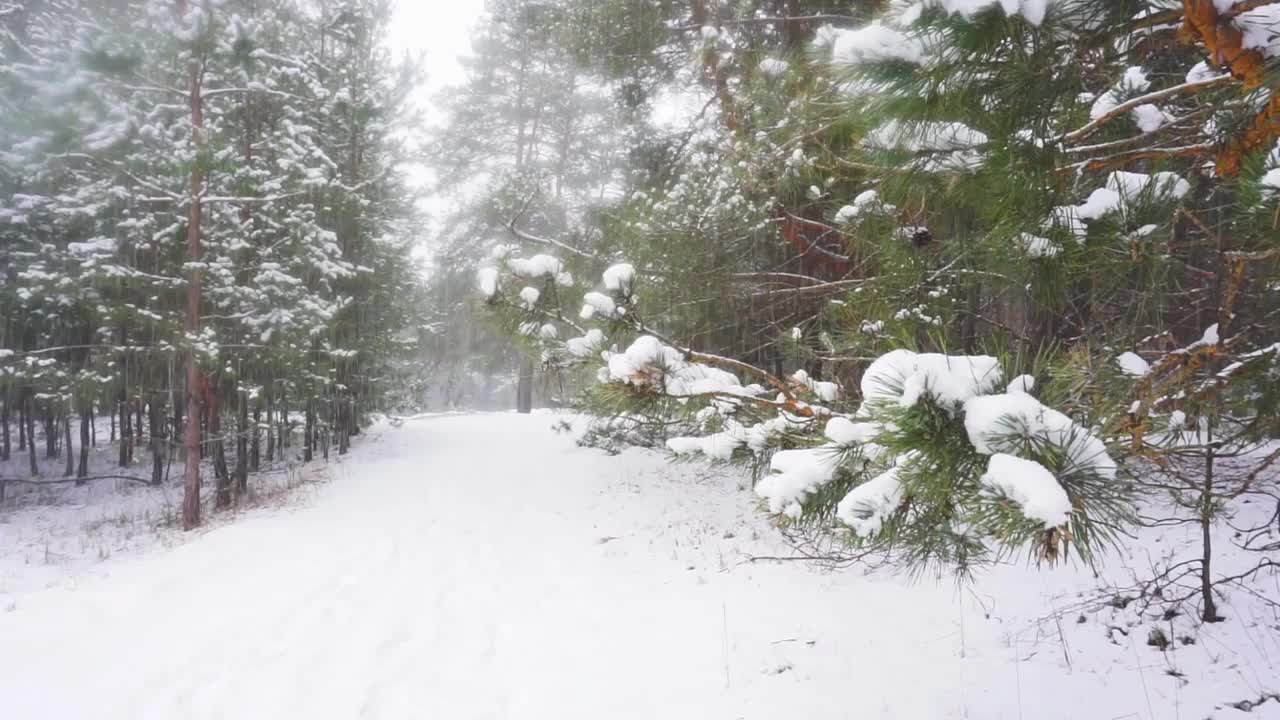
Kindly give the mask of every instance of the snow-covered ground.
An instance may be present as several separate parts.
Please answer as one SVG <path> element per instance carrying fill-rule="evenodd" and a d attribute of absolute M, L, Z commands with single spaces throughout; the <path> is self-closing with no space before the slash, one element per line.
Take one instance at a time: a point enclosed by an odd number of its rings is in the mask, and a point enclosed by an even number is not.
<path fill-rule="evenodd" d="M 616 457 L 576 447 L 571 436 L 552 432 L 553 416 L 432 415 L 371 433 L 346 461 L 328 466 L 334 479 L 287 506 L 261 508 L 189 535 L 160 533 L 169 547 L 98 553 L 84 544 L 81 562 L 51 562 L 13 541 L 40 508 L 0 511 L 0 716 L 8 719 L 113 718 L 569 718 L 614 719 L 932 718 L 1280 718 L 1280 702 L 1266 701 L 1247 713 L 1225 705 L 1280 691 L 1280 619 L 1264 605 L 1233 595 L 1221 610 L 1229 619 L 1197 634 L 1187 619 L 1144 618 L 1131 606 L 1081 612 L 1076 608 L 1101 581 L 1080 569 L 997 568 L 970 587 L 853 569 L 832 573 L 798 562 L 752 562 L 752 556 L 790 554 L 737 476 L 698 465 L 671 465 L 660 455 L 633 450 Z M 1181 531 L 1145 536 L 1130 558 L 1112 558 L 1107 572 L 1121 580 L 1183 541 Z M 1150 628 L 1160 625 L 1179 639 L 1165 652 L 1146 644 Z"/>
<path fill-rule="evenodd" d="M 108 421 L 99 417 L 99 443 L 90 449 L 88 468 L 90 477 L 104 476 L 78 487 L 63 476 L 64 459 L 45 459 L 43 434 L 37 440 L 40 485 L 8 482 L 4 502 L 0 504 L 0 610 L 14 602 L 18 594 L 66 582 L 82 582 L 86 576 L 110 571 L 114 559 L 182 543 L 188 539 L 181 530 L 179 520 L 182 492 L 182 464 L 170 466 L 161 487 L 147 486 L 151 471 L 151 457 L 144 443 L 137 449 L 132 466 L 118 466 L 118 443 L 108 442 Z M 330 476 L 323 463 L 302 464 L 300 441 L 295 437 L 295 444 L 278 452 L 275 461 L 263 463 L 262 471 L 251 475 L 247 494 L 231 512 L 220 512 L 207 518 L 213 528 L 234 520 L 241 514 L 297 502 L 302 495 Z M 15 448 L 8 462 L 0 461 L 0 478 L 30 479 L 27 452 Z M 212 460 L 205 461 L 204 506 L 212 509 L 214 495 Z"/>

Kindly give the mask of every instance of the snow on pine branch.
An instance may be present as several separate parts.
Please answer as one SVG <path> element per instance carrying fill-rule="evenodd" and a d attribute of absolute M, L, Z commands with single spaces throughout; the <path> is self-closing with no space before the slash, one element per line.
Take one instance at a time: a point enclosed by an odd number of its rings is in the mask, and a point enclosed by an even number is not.
<path fill-rule="evenodd" d="M 904 485 L 899 475 L 899 469 L 910 462 L 914 456 L 907 452 L 890 468 L 854 488 L 837 505 L 836 516 L 857 535 L 863 537 L 875 535 L 882 530 L 885 522 L 899 507 L 904 493 Z"/>
<path fill-rule="evenodd" d="M 585 294 L 579 316 L 585 321 L 597 316 L 608 319 L 620 318 L 626 314 L 626 305 L 633 301 L 633 295 L 636 272 L 634 266 L 628 263 L 620 263 L 611 266 L 604 271 L 602 278 L 607 293 L 594 291 Z"/>
<path fill-rule="evenodd" d="M 605 354 L 606 366 L 598 373 L 602 382 L 618 382 L 642 389 L 655 390 L 677 398 L 716 395 L 747 397 L 757 397 L 766 391 L 758 384 L 744 386 L 736 375 L 731 372 L 705 364 L 686 360 L 683 352 L 662 342 L 650 334 L 638 338 L 623 352 Z"/>
<path fill-rule="evenodd" d="M 573 279 L 571 274 L 564 271 L 563 263 L 556 257 L 544 254 L 539 254 L 528 258 L 512 258 L 507 261 L 509 267 L 514 274 L 522 278 L 533 279 L 548 277 L 553 279 L 558 286 L 569 286 L 573 284 Z"/>
<path fill-rule="evenodd" d="M 683 434 L 666 439 L 666 448 L 678 456 L 767 466 L 754 490 L 771 512 L 788 522 L 839 523 L 855 542 L 886 548 L 928 537 L 953 536 L 959 528 L 978 541 L 1000 547 L 1027 542 L 1038 543 L 1040 557 L 1057 557 L 1059 544 L 1087 543 L 1091 533 L 1066 531 L 1069 526 L 1090 521 L 1090 494 L 1115 482 L 1118 470 L 1101 439 L 1060 411 L 1046 406 L 1033 396 L 1034 379 L 1023 375 L 1006 382 L 998 359 L 988 356 L 955 356 L 898 349 L 882 355 L 868 366 L 860 382 L 861 406 L 843 407 L 838 384 L 815 380 L 802 370 L 781 378 L 743 362 L 689 350 L 647 327 L 633 308 L 636 271 L 623 262 L 602 273 L 602 289 L 584 294 L 582 318 L 616 322 L 640 333 L 624 350 L 606 349 L 604 332 L 595 328 L 562 342 L 564 354 L 579 361 L 599 356 L 598 382 L 616 387 L 639 401 L 636 412 L 654 414 L 662 427 L 683 427 Z M 1181 178 L 1116 174 L 1108 184 L 1118 198 L 1154 189 L 1179 193 Z M 564 269 L 557 263 L 533 259 L 507 266 L 525 276 L 539 276 L 549 281 Z M 501 281 L 492 267 L 481 272 L 481 291 L 492 297 Z M 546 295 L 524 289 L 516 307 L 525 313 Z M 530 332 L 550 341 L 541 324 L 526 320 Z M 827 490 L 838 479 L 838 492 Z"/>
<path fill-rule="evenodd" d="M 918 353 L 901 349 L 881 356 L 868 367 L 861 382 L 864 403 L 873 407 L 878 404 L 895 404 L 902 407 L 914 406 L 926 393 L 945 409 L 954 414 L 965 401 L 977 395 L 991 392 L 1001 382 L 1001 371 L 997 360 L 989 356 L 950 356 L 933 353 Z"/>
<path fill-rule="evenodd" d="M 923 64 L 929 60 L 932 52 L 929 36 L 911 27 L 925 10 L 937 9 L 968 20 L 982 12 L 998 8 L 1009 16 L 1019 15 L 1033 25 L 1040 26 L 1046 15 L 1052 0 L 917 0 L 900 4 L 888 13 L 885 18 L 855 29 L 824 28 L 819 34 L 819 44 L 831 46 L 831 63 L 836 65 L 855 66 L 869 63 L 890 61 Z"/>
<path fill-rule="evenodd" d="M 611 266 L 603 272 L 603 280 L 606 288 L 611 291 L 619 293 L 627 297 L 631 296 L 636 273 L 635 267 L 628 263 L 620 263 Z"/>
<path fill-rule="evenodd" d="M 604 318 L 611 318 L 625 314 L 625 308 L 618 305 L 611 296 L 599 292 L 593 291 L 585 294 L 583 298 L 583 305 L 579 315 L 583 320 L 589 320 L 598 315 Z"/>
<path fill-rule="evenodd" d="M 928 498 L 946 497 L 944 504 L 953 509 L 953 524 L 996 544 L 1020 539 L 1046 543 L 1072 537 L 1072 533 L 1032 533 L 1070 525 L 1089 499 L 1081 489 L 1085 483 L 1115 483 L 1117 468 L 1100 439 L 1063 413 L 1046 406 L 1030 394 L 1036 385 L 1030 376 L 1020 376 L 1006 384 L 997 360 L 987 356 L 956 356 L 896 350 L 879 357 L 865 372 L 861 385 L 863 405 L 851 414 L 828 409 L 813 420 L 790 417 L 784 409 L 774 418 L 751 426 L 732 418 L 707 435 L 669 439 L 667 448 L 679 455 L 702 454 L 717 461 L 745 457 L 768 463 L 768 471 L 754 488 L 770 512 L 794 522 L 833 516 L 861 542 L 890 544 L 906 527 L 938 521 L 927 509 Z M 778 449 L 782 438 L 812 437 L 825 419 L 821 444 Z M 651 383 L 651 377 L 627 364 L 625 373 L 610 368 L 609 377 Z M 1021 534 L 998 524 L 1009 520 L 1001 508 L 1016 508 Z M 679 362 L 678 352 L 644 341 L 649 357 L 669 350 L 668 361 Z M 823 490 L 838 478 L 850 488 L 837 500 Z M 954 429 L 946 432 L 930 422 Z"/>
<path fill-rule="evenodd" d="M 1050 472 L 1037 462 L 1001 453 L 991 456 L 987 471 L 981 478 L 983 485 L 1007 497 L 1019 506 L 1026 518 L 1043 522 L 1046 527 L 1062 526 L 1068 522 L 1072 507 L 1069 497 L 1057 480 Z"/>
<path fill-rule="evenodd" d="M 497 294 L 499 290 L 499 272 L 497 268 L 489 267 L 482 267 L 477 274 L 477 285 L 486 300 L 493 299 Z"/>
<path fill-rule="evenodd" d="M 1065 229 L 1079 243 L 1084 243 L 1088 233 L 1088 221 L 1097 221 L 1112 213 L 1125 214 L 1147 202 L 1174 202 L 1181 199 L 1190 192 L 1190 184 L 1176 173 L 1164 171 L 1151 174 L 1122 171 L 1115 171 L 1108 174 L 1103 187 L 1097 188 L 1080 204 L 1055 207 L 1042 227 L 1047 230 L 1055 228 Z M 1028 244 L 1028 254 L 1032 254 L 1032 245 Z M 1050 253 L 1057 254 L 1055 247 Z"/>

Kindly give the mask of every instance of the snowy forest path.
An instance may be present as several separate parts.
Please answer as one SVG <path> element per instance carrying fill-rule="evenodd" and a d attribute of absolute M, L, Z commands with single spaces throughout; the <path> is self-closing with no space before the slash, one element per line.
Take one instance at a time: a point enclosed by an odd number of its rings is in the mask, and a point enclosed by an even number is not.
<path fill-rule="evenodd" d="M 575 446 L 570 436 L 551 432 L 554 416 L 428 415 L 364 440 L 312 502 L 296 509 L 246 516 L 169 550 L 117 561 L 107 575 L 19 596 L 15 608 L 0 614 L 0 700 L 5 718 L 271 718 L 617 718 L 928 717 L 1018 717 L 1021 694 L 1035 692 L 1037 707 L 1069 712 L 1078 683 L 1064 683 L 1058 662 L 1016 665 L 1013 656 L 1061 653 L 1055 640 L 1009 645 L 1010 624 L 988 618 L 949 582 L 910 585 L 888 575 L 827 574 L 801 563 L 750 563 L 749 555 L 787 553 L 734 475 L 695 465 L 671 465 L 661 455 L 634 450 L 615 457 Z M 1146 706 L 1134 677 L 1121 671 L 1110 685 L 1105 674 L 1089 677 L 1092 691 L 1107 690 L 1114 707 Z"/>

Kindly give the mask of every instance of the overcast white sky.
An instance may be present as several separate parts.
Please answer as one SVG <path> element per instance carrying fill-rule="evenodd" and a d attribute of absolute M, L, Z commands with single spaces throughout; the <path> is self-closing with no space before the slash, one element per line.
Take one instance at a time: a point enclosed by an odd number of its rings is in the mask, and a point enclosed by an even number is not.
<path fill-rule="evenodd" d="M 397 52 L 406 51 L 425 53 L 427 84 L 415 104 L 427 111 L 427 121 L 434 124 L 442 118 L 432 111 L 432 97 L 444 87 L 460 83 L 463 78 L 463 69 L 457 58 L 469 53 L 472 29 L 484 8 L 484 0 L 395 0 L 395 19 L 391 28 L 390 43 Z M 421 238 L 418 252 L 424 259 L 429 252 L 435 223 L 448 205 L 444 197 L 430 196 L 420 200 L 420 207 L 431 216 Z M 410 181 L 416 183 L 425 183 L 430 175 L 425 167 L 414 165 L 409 168 Z"/>
<path fill-rule="evenodd" d="M 474 23 L 483 10 L 484 0 L 395 0 L 395 17 L 390 40 L 396 50 L 425 51 L 429 90 L 434 91 L 460 80 L 462 71 L 457 59 L 461 55 L 469 52 L 471 33 Z"/>

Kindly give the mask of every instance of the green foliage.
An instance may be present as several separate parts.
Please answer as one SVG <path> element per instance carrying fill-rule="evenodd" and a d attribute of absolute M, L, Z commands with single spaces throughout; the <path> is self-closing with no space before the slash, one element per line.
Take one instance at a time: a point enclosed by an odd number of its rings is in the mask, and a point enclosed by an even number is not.
<path fill-rule="evenodd" d="M 779 450 L 817 448 L 841 454 L 835 472 L 777 518 L 781 525 L 845 537 L 836 507 L 850 493 L 896 467 L 905 499 L 872 536 L 850 538 L 855 550 L 890 551 L 916 571 L 971 567 L 1026 550 L 1037 563 L 1075 555 L 1087 563 L 1123 539 L 1151 466 L 1189 453 L 1170 418 L 1181 412 L 1219 440 L 1197 439 L 1201 462 L 1225 436 L 1239 452 L 1276 434 L 1277 381 L 1273 329 L 1280 285 L 1275 210 L 1280 155 L 1268 148 L 1249 153 L 1238 176 L 1210 171 L 1217 153 L 1260 120 L 1262 90 L 1228 79 L 1183 89 L 1207 57 L 1202 41 L 1177 37 L 1177 23 L 1152 23 L 1139 0 L 1052 3 L 1045 18 L 1005 13 L 1001 3 L 968 15 L 932 3 L 913 16 L 896 3 L 877 13 L 861 3 L 643 3 L 558 1 L 543 57 L 606 88 L 617 114 L 631 125 L 616 137 L 631 166 L 618 171 L 618 191 L 586 212 L 534 213 L 539 230 L 571 246 L 520 247 L 519 256 L 551 251 L 572 266 L 579 291 L 534 311 L 499 303 L 508 332 L 546 311 L 571 322 L 579 297 L 609 263 L 625 258 L 643 275 L 625 319 L 606 322 L 609 350 L 622 353 L 636 335 L 652 333 L 690 359 L 698 352 L 722 355 L 770 388 L 751 402 L 673 401 L 641 383 L 587 383 L 577 408 L 600 420 L 592 442 L 654 446 L 667 439 L 743 433 L 792 412 L 805 420 L 760 447 L 739 443 L 728 456 L 762 480 Z M 857 385 L 871 360 L 896 349 L 998 357 L 1008 375 L 1032 374 L 1040 401 L 1074 420 L 1074 436 L 1049 440 L 1013 423 L 1000 443 L 1050 473 L 1072 501 L 1070 519 L 1048 528 L 980 482 L 989 461 L 966 438 L 962 411 L 925 400 L 906 408 L 860 408 Z M 881 423 L 880 454 L 820 440 L 825 413 Z M 500 178 L 484 231 L 501 229 L 536 179 L 515 172 Z M 835 53 L 872 14 L 893 38 L 889 53 L 874 41 L 856 58 Z M 1090 469 L 1077 455 L 1096 436 L 1124 463 L 1116 479 Z M 643 117 L 661 102 L 686 95 L 698 105 L 672 125 Z M 795 372 L 842 384 L 842 396 L 820 403 Z M 1152 379 L 1122 372 L 1116 359 L 1127 350 L 1155 362 Z M 1109 113 L 1108 108 L 1161 90 L 1140 112 Z M 833 29 L 792 17 L 834 13 Z M 1191 486 L 1178 490 L 1193 509 L 1201 498 Z M 555 358 L 556 343 L 522 343 Z M 587 356 L 564 364 L 579 372 L 596 360 Z M 1222 337 L 1194 345 L 1215 322 Z"/>
<path fill-rule="evenodd" d="M 77 398 L 78 413 L 152 409 L 161 418 L 178 412 L 187 393 L 181 357 L 191 347 L 230 426 L 236 414 L 305 415 L 307 452 L 355 431 L 377 412 L 422 404 L 404 392 L 423 321 L 421 282 L 413 258 L 414 204 L 400 171 L 402 149 L 392 130 L 417 71 L 390 62 L 382 43 L 390 19 L 386 3 L 376 0 L 345 3 L 343 12 L 365 29 L 340 43 L 321 40 L 326 19 L 294 3 L 228 2 L 186 16 L 127 2 L 41 3 L 18 15 L 0 84 L 0 216 L 0 313 L 0 367 L 7 410 L 44 395 Z M 186 334 L 187 289 L 197 268 L 202 276 L 199 334 Z M 194 173 L 201 203 L 199 262 L 187 262 Z M 198 69 L 202 129 L 192 132 L 192 68 Z M 71 407 L 48 407 L 41 412 L 69 415 Z M 164 427 L 151 427 L 152 434 L 172 438 Z"/>

